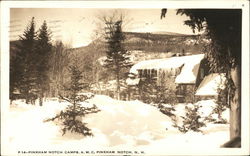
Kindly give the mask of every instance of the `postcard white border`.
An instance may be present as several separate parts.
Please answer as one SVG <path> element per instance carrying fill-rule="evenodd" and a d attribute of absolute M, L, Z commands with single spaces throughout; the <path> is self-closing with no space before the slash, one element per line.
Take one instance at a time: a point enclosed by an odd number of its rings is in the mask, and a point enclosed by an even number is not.
<path fill-rule="evenodd" d="M 8 141 L 5 135 L 4 135 L 8 129 L 6 129 L 8 122 L 7 124 L 5 120 L 8 113 L 8 106 L 9 102 L 8 98 L 9 92 L 9 33 L 10 8 L 139 8 L 173 8 L 221 8 L 242 9 L 242 22 L 243 20 L 242 29 L 242 98 L 242 148 L 234 149 L 235 148 L 226 149 L 222 148 L 218 149 L 209 149 L 209 146 L 205 149 L 198 149 L 194 147 L 193 149 L 168 149 L 167 147 L 164 149 L 157 149 L 157 152 L 152 153 L 146 149 L 142 149 L 146 152 L 146 155 L 218 155 L 245 155 L 250 153 L 249 148 L 250 147 L 249 140 L 250 140 L 249 135 L 250 128 L 249 127 L 250 120 L 249 113 L 249 43 L 249 1 L 233 1 L 229 0 L 225 1 L 209 1 L 206 0 L 202 1 L 83 1 L 14 1 L 2 1 L 1 4 L 1 148 L 4 155 L 11 155 L 16 153 L 16 151 L 10 151 L 13 149 L 8 149 Z M 111 148 L 103 150 L 117 150 L 112 148 Z M 130 150 L 138 150 L 137 148 Z"/>

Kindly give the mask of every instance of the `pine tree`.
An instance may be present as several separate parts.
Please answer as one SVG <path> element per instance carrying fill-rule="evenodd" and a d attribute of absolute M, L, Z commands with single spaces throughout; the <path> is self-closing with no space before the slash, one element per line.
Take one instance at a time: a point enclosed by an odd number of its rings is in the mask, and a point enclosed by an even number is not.
<path fill-rule="evenodd" d="M 56 119 L 58 119 L 62 121 L 63 127 L 62 129 L 63 135 L 68 131 L 75 132 L 81 134 L 85 136 L 92 136 L 92 132 L 91 131 L 86 125 L 87 124 L 82 122 L 82 116 L 83 118 L 86 114 L 95 113 L 99 112 L 99 111 L 95 105 L 92 107 L 84 107 L 79 103 L 82 102 L 87 102 L 86 100 L 92 97 L 90 97 L 82 95 L 80 97 L 79 92 L 88 87 L 88 84 L 80 82 L 82 79 L 82 73 L 77 66 L 78 65 L 74 65 L 69 67 L 70 76 L 71 78 L 70 83 L 68 87 L 65 86 L 65 91 L 69 94 L 65 97 L 64 97 L 60 95 L 60 98 L 70 103 L 66 109 L 65 111 L 61 111 L 61 113 L 52 118 L 45 121 L 53 121 Z"/>
<path fill-rule="evenodd" d="M 42 100 L 46 91 L 48 91 L 49 87 L 49 79 L 48 75 L 49 69 L 49 59 L 51 55 L 52 47 L 52 45 L 50 39 L 50 33 L 48 29 L 46 21 L 44 21 L 40 29 L 39 30 L 38 39 L 36 45 L 36 51 L 37 59 L 36 67 L 38 72 L 37 73 L 37 83 L 39 90 L 39 103 L 41 107 L 42 105 Z"/>
<path fill-rule="evenodd" d="M 176 121 L 175 121 L 173 126 L 178 128 L 182 133 L 185 133 L 192 130 L 192 131 L 201 132 L 200 128 L 206 126 L 204 122 L 202 120 L 201 122 L 201 117 L 198 112 L 198 109 L 201 107 L 197 105 L 194 105 L 193 109 L 191 106 L 191 108 L 187 106 L 185 108 L 186 111 L 185 116 L 181 116 L 183 120 L 183 122 L 181 126 L 177 125 Z"/>
<path fill-rule="evenodd" d="M 105 61 L 106 64 L 105 65 L 106 68 L 114 73 L 116 77 L 117 87 L 116 91 L 117 93 L 117 99 L 120 99 L 120 88 L 121 72 L 123 68 L 127 68 L 131 66 L 131 64 L 129 60 L 128 53 L 125 49 L 123 45 L 123 42 L 125 38 L 123 33 L 122 30 L 122 20 L 119 20 L 115 22 L 110 21 L 106 21 L 106 30 L 107 30 L 106 34 L 106 38 L 108 46 L 106 53 L 107 54 L 107 58 Z"/>
<path fill-rule="evenodd" d="M 36 64 L 35 57 L 36 59 L 35 49 L 36 35 L 35 28 L 35 24 L 34 17 L 33 17 L 30 23 L 27 27 L 22 36 L 20 36 L 20 44 L 18 48 L 19 50 L 17 53 L 15 58 L 13 67 L 15 68 L 15 73 L 10 76 L 14 76 L 10 79 L 15 79 L 19 90 L 26 100 L 26 103 L 30 103 L 30 102 L 34 104 L 34 100 L 36 95 Z"/>

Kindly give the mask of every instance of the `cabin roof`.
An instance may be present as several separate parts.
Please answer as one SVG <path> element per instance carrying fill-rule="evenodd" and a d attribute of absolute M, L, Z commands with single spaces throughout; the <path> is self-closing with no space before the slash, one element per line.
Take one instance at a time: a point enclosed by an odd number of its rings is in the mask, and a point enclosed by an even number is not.
<path fill-rule="evenodd" d="M 185 62 L 180 74 L 176 77 L 175 82 L 175 83 L 180 84 L 194 84 L 196 81 L 198 73 L 201 60 L 204 58 L 204 54 L 199 54 L 201 55 L 192 55 L 188 57 L 185 57 L 184 60 Z"/>
<path fill-rule="evenodd" d="M 191 83 L 191 84 L 195 83 L 197 75 L 198 75 L 198 71 L 201 60 L 204 58 L 204 54 L 197 54 L 199 55 L 194 55 L 184 56 L 174 57 L 162 59 L 158 59 L 148 60 L 142 61 L 136 64 L 130 69 L 130 73 L 138 74 L 138 70 L 152 69 L 159 70 L 159 69 L 164 70 L 169 70 L 169 71 L 173 69 L 179 68 L 183 65 L 184 65 L 182 69 L 180 74 L 176 77 L 175 83 L 179 83 L 179 84 L 183 83 L 188 84 L 186 83 Z"/>
<path fill-rule="evenodd" d="M 218 90 L 220 87 L 221 89 L 225 88 L 225 84 L 226 78 L 224 73 L 222 74 L 217 73 L 213 73 L 211 74 L 210 74 L 204 78 L 202 82 L 200 84 L 197 90 L 196 91 L 195 95 L 200 96 L 214 96 L 218 95 L 217 89 Z"/>

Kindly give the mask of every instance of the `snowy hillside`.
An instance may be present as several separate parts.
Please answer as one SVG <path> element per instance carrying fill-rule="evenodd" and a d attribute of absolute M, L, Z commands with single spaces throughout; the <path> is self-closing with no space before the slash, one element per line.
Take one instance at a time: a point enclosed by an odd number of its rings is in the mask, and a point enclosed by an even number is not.
<path fill-rule="evenodd" d="M 20 101 L 14 101 L 10 108 L 7 121 L 9 130 L 7 135 L 9 143 L 8 147 L 13 152 L 20 150 L 55 150 L 59 149 L 70 150 L 76 150 L 91 149 L 95 150 L 106 149 L 121 149 L 125 150 L 129 148 L 134 148 L 142 150 L 147 154 L 149 153 L 160 152 L 155 150 L 160 149 L 166 152 L 166 148 L 189 148 L 193 147 L 206 148 L 218 148 L 224 143 L 229 140 L 229 124 L 217 124 L 207 123 L 206 127 L 202 127 L 202 132 L 195 132 L 181 133 L 178 129 L 173 127 L 173 122 L 171 118 L 161 113 L 156 107 L 137 101 L 119 101 L 103 95 L 96 95 L 94 98 L 89 100 L 89 104 L 83 103 L 81 104 L 88 106 L 94 104 L 102 111 L 95 114 L 88 114 L 83 120 L 92 131 L 94 135 L 93 137 L 84 137 L 77 134 L 66 133 L 63 137 L 60 131 L 60 125 L 57 121 L 51 122 L 42 122 L 46 119 L 52 117 L 67 106 L 66 102 L 49 101 L 45 103 L 43 107 L 28 105 Z M 197 104 L 203 106 L 199 112 L 202 117 L 210 115 L 215 104 L 212 99 L 206 101 L 201 101 Z M 185 104 L 177 104 L 174 113 L 177 116 L 185 115 Z M 223 116 L 228 119 L 228 112 L 226 111 Z"/>

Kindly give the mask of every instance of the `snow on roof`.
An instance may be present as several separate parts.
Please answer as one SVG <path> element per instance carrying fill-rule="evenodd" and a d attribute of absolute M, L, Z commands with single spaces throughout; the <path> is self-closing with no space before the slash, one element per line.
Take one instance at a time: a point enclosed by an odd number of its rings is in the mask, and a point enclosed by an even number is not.
<path fill-rule="evenodd" d="M 195 83 L 197 77 L 200 64 L 201 60 L 204 58 L 204 54 L 198 54 L 200 55 L 195 55 L 187 56 L 183 57 L 185 61 L 185 64 L 181 71 L 181 73 L 176 77 L 175 82 L 176 83 L 193 83 L 191 84 Z"/>
<path fill-rule="evenodd" d="M 196 55 L 193 55 L 177 57 L 174 57 L 162 59 L 158 59 L 148 60 L 142 61 L 134 65 L 130 70 L 131 73 L 138 74 L 138 70 L 151 69 L 156 69 L 154 70 L 163 69 L 175 69 L 181 67 L 184 63 L 184 66 L 180 74 L 176 78 L 175 83 L 195 83 L 195 82 L 198 72 L 200 61 L 204 58 L 204 54 L 200 54 Z"/>
<path fill-rule="evenodd" d="M 130 69 L 130 73 L 138 74 L 138 70 L 149 69 L 166 69 L 177 68 L 181 66 L 182 64 L 183 66 L 183 62 L 181 57 L 173 57 L 169 58 L 163 59 L 158 59 L 148 60 L 142 61 L 136 64 Z"/>
<path fill-rule="evenodd" d="M 195 95 L 202 96 L 213 96 L 218 95 L 217 90 L 217 89 L 221 88 L 222 90 L 225 86 L 224 84 L 226 79 L 225 74 L 213 73 L 205 77 L 199 86 L 197 90 Z"/>

